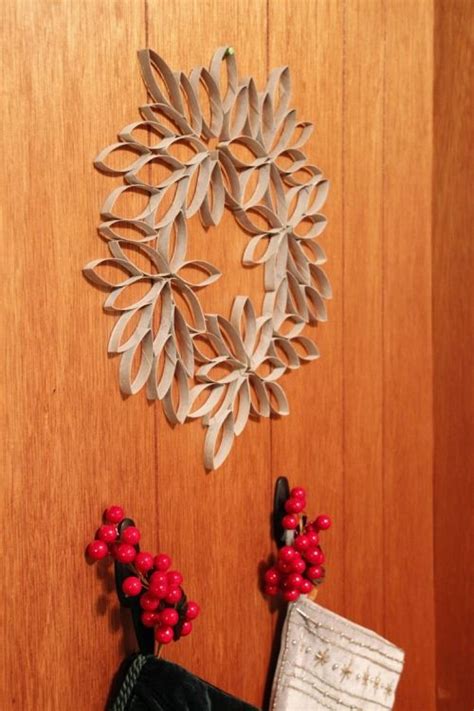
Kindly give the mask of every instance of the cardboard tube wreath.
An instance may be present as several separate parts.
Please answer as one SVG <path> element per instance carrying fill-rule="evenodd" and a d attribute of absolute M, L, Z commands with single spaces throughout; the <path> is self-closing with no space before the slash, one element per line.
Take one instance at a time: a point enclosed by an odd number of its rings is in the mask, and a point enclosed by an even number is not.
<path fill-rule="evenodd" d="M 110 192 L 101 211 L 100 235 L 107 241 L 111 256 L 88 263 L 83 271 L 92 283 L 109 292 L 103 309 L 119 315 L 109 338 L 108 353 L 121 354 L 119 378 L 121 392 L 131 396 L 146 386 L 147 398 L 160 400 L 171 424 L 199 418 L 207 429 L 203 460 L 207 469 L 219 468 L 231 451 L 234 438 L 242 432 L 250 416 L 261 417 L 289 414 L 288 400 L 278 380 L 286 372 L 320 356 L 315 343 L 302 333 L 306 324 L 326 321 L 325 300 L 331 297 L 331 287 L 322 266 L 327 257 L 317 241 L 327 222 L 320 212 L 328 193 L 328 182 L 316 166 L 309 164 L 301 149 L 311 134 L 312 124 L 297 121 L 295 110 L 290 109 L 290 77 L 288 67 L 273 69 L 262 92 L 258 92 L 253 78 L 239 79 L 233 50 L 224 46 L 215 52 L 209 68 L 197 67 L 188 74 L 173 71 L 157 53 L 148 49 L 138 52 L 142 73 L 152 103 L 140 107 L 141 120 L 127 126 L 118 134 L 119 141 L 102 150 L 94 164 L 107 174 L 123 176 L 124 184 Z M 218 226 L 226 207 L 249 238 L 242 257 L 244 266 L 264 265 L 264 293 L 262 314 L 258 317 L 249 297 L 236 296 L 230 317 L 204 313 L 196 294 L 222 276 L 217 268 L 205 261 L 186 261 L 188 219 L 198 212 L 204 227 Z M 120 199 L 125 192 L 138 190 L 146 199 L 146 207 L 132 218 L 120 214 Z M 147 177 L 146 166 L 156 162 L 168 170 L 168 177 L 155 186 Z M 149 291 L 139 299 L 127 304 L 127 289 L 138 282 Z M 109 157 L 117 151 L 133 158 L 123 169 L 110 166 Z M 100 275 L 103 266 L 112 266 L 121 276 L 114 282 Z M 173 154 L 184 145 L 191 151 L 191 159 L 181 161 Z M 238 156 L 242 145 L 252 157 L 246 162 Z M 189 272 L 202 274 L 202 281 L 189 281 Z M 136 262 L 137 254 L 150 265 L 145 269 Z M 148 134 L 147 144 L 142 141 L 143 130 Z"/>

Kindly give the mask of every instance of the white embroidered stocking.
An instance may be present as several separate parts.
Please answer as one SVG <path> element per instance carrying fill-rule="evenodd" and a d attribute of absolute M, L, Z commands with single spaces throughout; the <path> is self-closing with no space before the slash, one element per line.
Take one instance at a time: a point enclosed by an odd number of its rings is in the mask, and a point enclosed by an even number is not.
<path fill-rule="evenodd" d="M 393 709 L 396 689 L 403 666 L 404 652 L 380 636 L 318 605 L 302 596 L 298 602 L 290 604 L 282 635 L 282 642 L 272 692 L 271 711 L 380 711 Z"/>

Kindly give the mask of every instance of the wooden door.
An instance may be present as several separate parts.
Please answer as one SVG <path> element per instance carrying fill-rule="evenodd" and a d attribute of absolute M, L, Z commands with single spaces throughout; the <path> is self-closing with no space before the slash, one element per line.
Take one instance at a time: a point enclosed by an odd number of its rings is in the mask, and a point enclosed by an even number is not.
<path fill-rule="evenodd" d="M 274 479 L 281 474 L 308 488 L 315 509 L 332 514 L 334 526 L 327 538 L 328 578 L 320 594 L 321 603 L 387 636 L 406 650 L 406 666 L 395 707 L 401 711 L 428 711 L 435 708 L 432 506 L 431 180 L 432 152 L 433 6 L 429 0 L 89 0 L 3 0 L 3 232 L 2 285 L 4 289 L 3 443 L 2 710 L 103 709 L 114 670 L 134 644 L 122 621 L 109 580 L 97 567 L 86 566 L 82 552 L 108 502 L 122 503 L 141 525 L 146 547 L 169 551 L 186 576 L 188 590 L 203 606 L 194 634 L 168 651 L 166 656 L 251 703 L 263 704 L 277 616 L 259 591 L 258 571 L 271 549 L 269 523 Z M 153 46 L 173 67 L 187 69 L 208 62 L 216 46 L 233 45 L 241 74 L 253 74 L 261 84 L 271 67 L 290 64 L 297 115 L 316 123 L 308 154 L 332 180 L 324 240 L 334 292 L 329 322 L 317 328 L 321 360 L 286 377 L 291 416 L 251 423 L 220 470 L 206 475 L 202 462 L 203 433 L 199 422 L 170 428 L 159 406 L 140 395 L 123 399 L 118 390 L 116 360 L 107 357 L 106 344 L 112 321 L 101 310 L 103 295 L 84 281 L 83 264 L 105 252 L 96 234 L 100 207 L 111 181 L 93 169 L 93 159 L 137 113 L 146 96 L 136 58 L 138 48 Z M 205 302 L 205 308 L 227 312 L 234 294 L 260 294 L 262 286 L 257 274 L 240 267 L 242 233 L 229 220 L 200 240 L 203 257 L 217 263 L 225 276 Z"/>

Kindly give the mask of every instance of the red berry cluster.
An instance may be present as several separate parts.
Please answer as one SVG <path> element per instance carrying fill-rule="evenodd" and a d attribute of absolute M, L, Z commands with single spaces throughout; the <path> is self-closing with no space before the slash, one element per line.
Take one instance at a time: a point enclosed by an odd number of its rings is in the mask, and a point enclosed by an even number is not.
<path fill-rule="evenodd" d="M 160 644 L 167 644 L 191 633 L 193 620 L 199 616 L 200 608 L 196 602 L 187 601 L 182 588 L 183 576 L 178 570 L 170 570 L 172 562 L 169 555 L 162 553 L 154 556 L 147 552 L 138 552 L 136 547 L 142 535 L 136 526 L 128 526 L 119 534 L 118 526 L 125 517 L 124 509 L 119 506 L 111 506 L 104 512 L 104 522 L 97 531 L 95 539 L 87 546 L 86 553 L 93 560 L 100 560 L 110 555 L 117 561 L 130 567 L 131 575 L 123 579 L 122 590 L 127 597 L 140 596 L 140 605 L 142 609 L 141 619 L 143 626 L 155 628 L 155 639 Z"/>
<path fill-rule="evenodd" d="M 304 513 L 306 506 L 306 491 L 301 487 L 296 487 L 291 490 L 290 495 L 284 505 L 286 514 L 282 518 L 282 526 L 285 531 L 285 536 L 289 544 L 279 549 L 277 562 L 266 571 L 264 577 L 264 591 L 266 595 L 275 596 L 281 591 L 284 600 L 288 602 L 296 601 L 301 594 L 310 594 L 315 585 L 319 584 L 325 576 L 325 570 L 323 566 L 325 556 L 319 544 L 320 531 L 328 529 L 331 525 L 331 519 L 326 515 L 320 515 L 313 521 L 308 523 Z"/>

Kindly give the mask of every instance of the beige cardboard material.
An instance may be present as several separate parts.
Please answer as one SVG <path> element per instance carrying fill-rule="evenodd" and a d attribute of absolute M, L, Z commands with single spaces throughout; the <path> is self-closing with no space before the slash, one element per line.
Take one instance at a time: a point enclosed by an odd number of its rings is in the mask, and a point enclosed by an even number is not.
<path fill-rule="evenodd" d="M 111 255 L 88 263 L 83 272 L 92 283 L 109 292 L 103 308 L 118 315 L 109 340 L 108 352 L 120 355 L 119 384 L 122 392 L 130 396 L 145 387 L 148 398 L 161 400 L 166 417 L 173 423 L 199 418 L 206 429 L 204 460 L 207 469 L 218 468 L 230 453 L 234 438 L 243 431 L 249 418 L 288 415 L 289 403 L 279 380 L 284 373 L 320 356 L 315 343 L 303 333 L 306 324 L 327 320 L 325 301 L 331 297 L 331 287 L 322 266 L 327 259 L 317 240 L 327 224 L 321 212 L 330 185 L 317 167 L 308 163 L 302 148 L 313 130 L 310 122 L 297 122 L 296 111 L 290 108 L 291 86 L 288 67 L 273 69 L 263 90 L 259 92 L 252 78 L 239 78 L 235 54 L 227 47 L 218 48 L 208 68 L 196 67 L 188 74 L 172 70 L 156 52 L 146 48 L 137 54 L 151 102 L 139 108 L 142 120 L 127 125 L 118 134 L 118 141 L 102 150 L 94 163 L 99 170 L 124 180 L 104 201 L 99 229 Z M 217 268 L 205 261 L 186 261 L 187 219 L 198 212 L 205 227 L 218 226 L 226 208 L 249 236 L 242 257 L 244 266 L 263 268 L 262 316 L 257 315 L 249 297 L 236 296 L 229 320 L 222 315 L 204 313 L 197 292 L 212 285 L 221 275 Z M 121 199 L 125 192 L 139 190 L 146 199 L 146 206 L 132 217 L 121 214 Z M 147 165 L 157 161 L 168 169 L 168 177 L 155 186 L 148 183 Z M 138 300 L 126 300 L 128 288 L 137 283 L 149 289 Z M 117 151 L 126 154 L 127 166 L 115 169 L 112 157 Z M 116 282 L 103 276 L 101 268 L 112 265 L 120 275 Z M 190 149 L 187 161 L 177 159 L 176 150 L 183 143 Z M 147 129 L 151 145 L 144 142 L 142 129 Z M 140 266 L 144 258 L 149 262 L 148 270 Z M 201 275 L 190 280 L 189 273 Z"/>

